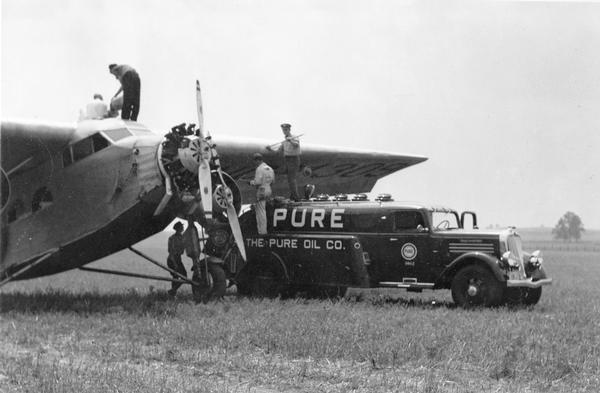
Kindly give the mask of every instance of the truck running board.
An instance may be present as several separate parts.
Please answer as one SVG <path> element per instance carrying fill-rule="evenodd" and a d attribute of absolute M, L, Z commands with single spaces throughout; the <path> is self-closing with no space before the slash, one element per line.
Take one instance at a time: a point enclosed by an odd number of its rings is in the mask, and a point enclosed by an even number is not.
<path fill-rule="evenodd" d="M 386 282 L 380 282 L 377 284 L 381 287 L 393 288 L 414 289 L 433 289 L 434 285 L 433 283 L 406 282 L 390 282 L 384 281 Z"/>

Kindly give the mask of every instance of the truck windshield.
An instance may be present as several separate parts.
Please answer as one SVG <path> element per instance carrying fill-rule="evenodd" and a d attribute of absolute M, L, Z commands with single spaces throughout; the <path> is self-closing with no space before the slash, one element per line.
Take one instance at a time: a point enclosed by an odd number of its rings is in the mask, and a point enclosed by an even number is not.
<path fill-rule="evenodd" d="M 452 229 L 459 229 L 459 220 L 457 214 L 452 211 L 443 212 L 445 211 L 432 211 L 431 214 L 432 229 L 435 231 L 447 230 Z"/>

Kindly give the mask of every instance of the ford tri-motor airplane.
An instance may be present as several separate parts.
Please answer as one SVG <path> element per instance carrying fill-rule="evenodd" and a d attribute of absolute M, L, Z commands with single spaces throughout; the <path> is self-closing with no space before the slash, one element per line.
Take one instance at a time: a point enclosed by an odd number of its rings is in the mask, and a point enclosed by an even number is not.
<path fill-rule="evenodd" d="M 126 248 L 162 230 L 176 217 L 207 224 L 216 213 L 227 217 L 240 252 L 244 257 L 244 248 L 237 217 L 241 204 L 253 203 L 256 191 L 246 183 L 237 180 L 251 177 L 254 172 L 252 153 L 261 152 L 267 163 L 279 174 L 283 169 L 282 156 L 265 148 L 273 141 L 221 136 L 212 138 L 203 131 L 201 98 L 198 84 L 198 127 L 181 125 L 160 134 L 153 132 L 141 123 L 113 118 L 80 121 L 76 124 L 54 124 L 36 121 L 3 120 L 1 126 L 1 186 L 0 286 L 11 281 L 53 274 L 76 268 Z M 318 192 L 331 194 L 369 192 L 379 178 L 426 160 L 423 156 L 386 153 L 302 144 L 302 164 L 305 168 L 299 175 L 299 184 L 314 184 Z M 273 195 L 288 195 L 284 174 L 273 185 Z"/>

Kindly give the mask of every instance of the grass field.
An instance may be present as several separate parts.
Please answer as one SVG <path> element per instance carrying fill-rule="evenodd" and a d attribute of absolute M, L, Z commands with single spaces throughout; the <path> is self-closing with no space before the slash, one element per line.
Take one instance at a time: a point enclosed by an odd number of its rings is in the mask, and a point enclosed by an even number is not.
<path fill-rule="evenodd" d="M 514 309 L 504 308 L 469 311 L 453 307 L 448 291 L 417 293 L 375 291 L 365 295 L 361 301 L 295 300 L 256 300 L 233 297 L 206 305 L 194 305 L 188 288 L 175 301 L 166 296 L 167 283 L 73 271 L 50 277 L 9 284 L 3 288 L 0 300 L 0 392 L 421 392 L 600 392 L 600 287 L 600 252 L 590 251 L 582 244 L 569 250 L 549 249 L 545 254 L 545 267 L 556 282 L 545 289 L 540 302 L 536 307 Z M 91 265 L 157 273 L 158 269 L 130 253 L 120 253 Z M 164 260 L 165 234 L 141 243 L 138 248 Z M 527 246 L 551 241 L 540 237 Z"/>

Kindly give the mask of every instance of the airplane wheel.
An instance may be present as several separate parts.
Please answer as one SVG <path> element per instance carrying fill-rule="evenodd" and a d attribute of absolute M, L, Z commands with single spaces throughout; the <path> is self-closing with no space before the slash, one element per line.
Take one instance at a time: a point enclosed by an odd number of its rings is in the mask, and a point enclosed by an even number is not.
<path fill-rule="evenodd" d="M 200 285 L 193 285 L 192 288 L 193 296 L 195 301 L 205 303 L 210 300 L 219 299 L 225 295 L 226 287 L 226 276 L 222 266 L 215 264 L 209 264 L 208 266 L 209 280 L 208 286 L 195 271 L 192 279 L 195 281 L 200 282 Z"/>
<path fill-rule="evenodd" d="M 456 304 L 462 307 L 467 308 L 482 306 L 496 306 L 503 300 L 504 290 L 502 285 L 487 268 L 477 265 L 470 265 L 459 270 L 452 281 L 451 290 L 453 299 Z"/>

